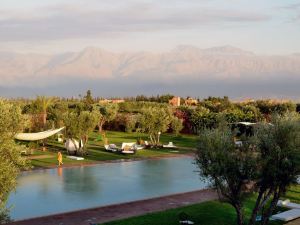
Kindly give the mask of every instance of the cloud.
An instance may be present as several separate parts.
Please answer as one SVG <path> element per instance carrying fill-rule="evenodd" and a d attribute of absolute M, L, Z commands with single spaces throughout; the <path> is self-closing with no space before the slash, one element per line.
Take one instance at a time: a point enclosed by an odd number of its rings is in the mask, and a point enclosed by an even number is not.
<path fill-rule="evenodd" d="M 9 11 L 2 14 L 0 18 L 0 41 L 34 41 L 55 40 L 73 38 L 80 38 L 109 37 L 117 35 L 135 32 L 151 32 L 160 31 L 193 29 L 208 24 L 228 24 L 266 21 L 271 18 L 267 15 L 254 12 L 231 10 L 206 8 L 200 7 L 185 7 L 181 8 L 171 7 L 160 7 L 160 5 L 145 3 L 133 3 L 119 7 L 100 7 L 98 4 L 97 7 L 86 7 L 79 5 L 59 5 L 40 8 L 33 11 L 13 12 Z"/>

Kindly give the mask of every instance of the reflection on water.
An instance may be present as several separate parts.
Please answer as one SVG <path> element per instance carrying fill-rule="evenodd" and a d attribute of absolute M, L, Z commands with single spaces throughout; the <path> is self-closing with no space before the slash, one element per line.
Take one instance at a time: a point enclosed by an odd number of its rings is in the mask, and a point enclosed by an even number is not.
<path fill-rule="evenodd" d="M 88 197 L 93 198 L 94 195 L 98 192 L 100 187 L 99 186 L 101 183 L 101 177 L 99 177 L 95 174 L 94 173 L 94 169 L 91 167 L 81 167 L 79 168 L 80 169 L 76 168 L 65 169 L 63 173 L 63 185 L 64 193 L 79 194 L 81 194 L 81 198 L 86 198 Z"/>
<path fill-rule="evenodd" d="M 11 215 L 13 219 L 21 219 L 76 210 L 86 208 L 131 201 L 171 194 L 196 190 L 203 188 L 207 185 L 200 181 L 197 173 L 194 172 L 196 168 L 192 163 L 192 159 L 187 157 L 185 158 L 174 158 L 133 162 L 113 163 L 82 167 L 67 168 L 63 168 L 25 172 L 18 178 L 18 185 L 16 193 L 11 195 L 9 201 L 9 205 L 14 205 Z"/>

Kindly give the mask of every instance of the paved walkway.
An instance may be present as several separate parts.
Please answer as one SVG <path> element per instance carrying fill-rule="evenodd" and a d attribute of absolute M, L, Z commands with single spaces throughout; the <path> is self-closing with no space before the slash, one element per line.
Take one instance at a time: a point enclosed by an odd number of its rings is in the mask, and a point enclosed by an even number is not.
<path fill-rule="evenodd" d="M 286 224 L 287 225 L 300 225 L 300 219 L 295 219 L 297 220 L 294 220 Z"/>
<path fill-rule="evenodd" d="M 207 189 L 208 190 L 202 190 L 167 196 L 132 202 L 113 205 L 83 210 L 43 217 L 14 222 L 9 225 L 87 225 L 96 223 L 102 223 L 115 220 L 146 214 L 152 212 L 156 212 L 188 205 L 211 200 L 216 199 L 217 197 L 216 193 L 211 190 Z"/>

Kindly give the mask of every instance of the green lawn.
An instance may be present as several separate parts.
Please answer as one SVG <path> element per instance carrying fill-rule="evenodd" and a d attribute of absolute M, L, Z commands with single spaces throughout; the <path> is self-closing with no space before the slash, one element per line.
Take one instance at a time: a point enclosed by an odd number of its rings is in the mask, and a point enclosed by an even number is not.
<path fill-rule="evenodd" d="M 58 143 L 54 138 L 48 140 L 47 146 L 47 150 L 44 152 L 40 150 L 35 150 L 31 157 L 32 157 L 31 162 L 32 166 L 36 168 L 46 168 L 55 166 L 57 163 L 57 152 L 60 151 L 63 153 L 63 159 L 64 165 L 75 165 L 86 163 L 93 163 L 101 161 L 113 160 L 130 159 L 140 159 L 154 157 L 168 156 L 176 154 L 182 154 L 191 153 L 196 146 L 197 136 L 193 135 L 187 135 L 175 136 L 171 134 L 162 134 L 160 140 L 162 144 L 166 144 L 171 141 L 178 147 L 177 152 L 172 152 L 172 149 L 151 149 L 139 150 L 136 154 L 132 155 L 124 155 L 105 151 L 103 141 L 99 140 L 99 135 L 96 131 L 90 135 L 88 145 L 88 155 L 84 156 L 85 160 L 83 161 L 79 161 L 71 160 L 66 158 L 67 154 L 65 149 L 62 143 Z M 143 134 L 121 132 L 107 131 L 106 136 L 108 139 L 109 143 L 113 143 L 120 147 L 121 147 L 122 142 L 136 142 L 138 136 L 144 140 L 148 140 L 147 135 Z M 33 158 L 41 155 L 48 155 L 50 158 Z"/>
<path fill-rule="evenodd" d="M 141 216 L 105 223 L 105 225 L 158 225 L 178 225 L 179 221 L 178 217 L 179 213 L 183 212 L 189 215 L 191 220 L 195 222 L 195 225 L 232 225 L 236 224 L 236 216 L 235 211 L 230 205 L 225 203 L 221 203 L 217 201 L 211 201 L 179 208 L 167 210 L 162 212 L 152 213 Z M 300 203 L 300 184 L 291 188 L 287 193 L 286 198 L 288 198 L 292 201 Z M 248 217 L 255 202 L 255 198 L 251 197 L 246 200 L 245 205 L 245 211 Z M 284 223 L 277 221 L 271 221 L 269 225 L 280 225 Z"/>

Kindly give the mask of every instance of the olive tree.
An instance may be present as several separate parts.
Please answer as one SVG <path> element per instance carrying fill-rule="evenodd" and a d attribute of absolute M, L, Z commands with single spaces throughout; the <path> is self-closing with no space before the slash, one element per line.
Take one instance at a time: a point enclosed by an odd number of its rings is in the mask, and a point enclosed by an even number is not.
<path fill-rule="evenodd" d="M 297 177 L 300 173 L 300 122 L 299 115 L 291 113 L 281 116 L 273 115 L 271 124 L 263 124 L 258 128 L 257 135 L 258 140 L 257 145 L 258 153 L 260 156 L 258 163 L 259 167 L 258 176 L 256 180 L 256 183 L 258 195 L 249 224 L 254 224 L 256 216 L 260 212 L 262 216 L 261 224 L 264 225 L 268 224 L 270 216 L 275 208 L 280 197 L 284 195 L 288 187 L 296 181 Z"/>
<path fill-rule="evenodd" d="M 78 148 L 75 144 L 75 139 L 82 140 L 83 140 L 84 145 L 84 149 L 76 149 L 78 153 L 83 154 L 87 151 L 85 147 L 88 141 L 88 136 L 95 128 L 97 124 L 99 116 L 99 112 L 95 110 L 91 111 L 84 111 L 78 112 L 74 111 L 70 111 L 64 114 L 63 119 L 64 123 L 66 127 L 66 136 L 72 141 L 73 141 L 75 148 Z M 81 150 L 84 152 L 79 152 Z"/>
<path fill-rule="evenodd" d="M 181 119 L 177 117 L 174 116 L 172 121 L 171 123 L 171 127 L 176 136 L 178 136 L 180 132 L 183 128 L 183 119 Z"/>
<path fill-rule="evenodd" d="M 20 152 L 25 148 L 21 145 L 17 145 L 14 141 L 14 135 L 22 130 L 25 121 L 21 113 L 21 109 L 15 105 L 11 104 L 4 100 L 0 99 L 0 223 L 7 221 L 8 217 L 6 213 L 5 204 L 10 193 L 16 186 L 16 179 L 19 173 L 20 169 L 25 167 L 26 163 Z"/>
<path fill-rule="evenodd" d="M 151 141 L 154 145 L 158 145 L 159 143 L 159 135 L 162 133 L 167 131 L 172 121 L 173 117 L 172 113 L 170 109 L 166 107 L 148 107 L 142 109 L 140 116 L 138 120 L 139 129 L 143 132 L 149 134 L 149 137 Z"/>
<path fill-rule="evenodd" d="M 233 206 L 237 214 L 237 224 L 240 225 L 244 224 L 243 200 L 247 195 L 245 189 L 251 180 L 255 179 L 256 169 L 256 154 L 253 154 L 254 149 L 250 146 L 252 140 L 248 140 L 241 148 L 236 148 L 234 141 L 234 132 L 224 125 L 222 128 L 210 129 L 206 129 L 201 132 L 200 133 L 198 149 L 196 156 L 196 162 L 200 170 L 200 176 L 209 180 L 218 193 L 221 200 L 227 202 Z"/>
<path fill-rule="evenodd" d="M 99 116 L 98 121 L 98 125 L 99 133 L 101 133 L 103 128 L 103 124 L 104 126 L 105 122 L 109 122 L 113 120 L 116 116 L 118 112 L 119 107 L 118 104 L 112 104 L 108 103 L 110 104 L 98 105 L 97 104 L 94 108 L 98 109 L 100 113 Z"/>
<path fill-rule="evenodd" d="M 218 192 L 220 197 L 235 208 L 237 215 L 237 224 L 241 225 L 245 223 L 245 218 L 243 210 L 243 199 L 250 193 L 256 193 L 257 198 L 247 225 L 254 225 L 258 214 L 262 215 L 261 225 L 266 225 L 280 197 L 284 195 L 288 187 L 296 181 L 297 176 L 300 172 L 300 123 L 298 115 L 297 116 L 289 114 L 284 116 L 273 116 L 272 124 L 260 124 L 255 132 L 254 137 L 242 137 L 243 142 L 242 146 L 235 146 L 234 139 L 235 134 L 232 130 L 225 126 L 221 128 L 203 130 L 200 134 L 198 150 L 196 156 L 196 162 L 200 170 L 200 174 L 203 178 L 207 178 L 211 181 L 212 185 Z"/>

